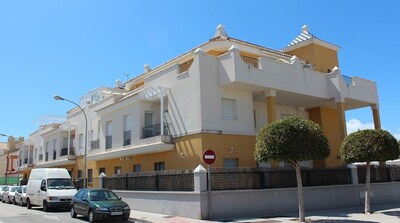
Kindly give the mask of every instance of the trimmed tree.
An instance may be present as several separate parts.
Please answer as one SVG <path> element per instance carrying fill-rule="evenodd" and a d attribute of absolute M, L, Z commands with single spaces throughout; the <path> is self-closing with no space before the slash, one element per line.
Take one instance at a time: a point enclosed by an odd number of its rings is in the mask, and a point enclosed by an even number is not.
<path fill-rule="evenodd" d="M 352 133 L 345 138 L 341 146 L 340 153 L 342 158 L 346 163 L 361 162 L 366 162 L 366 179 L 365 202 L 365 214 L 370 213 L 370 162 L 374 161 L 385 162 L 383 161 L 398 159 L 400 153 L 399 149 L 399 145 L 396 139 L 388 132 L 384 130 L 378 129 L 369 129 L 365 130 L 361 130 Z"/>
<path fill-rule="evenodd" d="M 309 160 L 321 160 L 327 158 L 330 152 L 329 148 L 328 141 L 319 125 L 309 120 L 304 120 L 298 117 L 293 116 L 279 120 L 258 130 L 255 152 L 255 159 L 259 162 L 273 161 L 272 160 L 288 163 L 295 168 L 298 190 L 299 222 L 305 222 L 304 207 L 304 200 L 301 175 L 299 162 Z"/>

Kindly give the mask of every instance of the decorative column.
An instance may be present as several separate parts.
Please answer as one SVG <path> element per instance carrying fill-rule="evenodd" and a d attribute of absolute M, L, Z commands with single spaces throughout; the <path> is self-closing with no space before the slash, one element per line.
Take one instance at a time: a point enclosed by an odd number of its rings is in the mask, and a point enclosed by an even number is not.
<path fill-rule="evenodd" d="M 101 172 L 99 176 L 100 178 L 100 183 L 99 188 L 101 188 L 99 189 L 104 188 L 105 185 L 104 184 L 105 178 L 108 176 L 103 172 Z"/>
<path fill-rule="evenodd" d="M 373 105 L 371 107 L 373 114 L 374 125 L 375 129 L 381 129 L 381 124 L 380 117 L 379 108 L 377 104 Z"/>
<path fill-rule="evenodd" d="M 373 104 L 375 105 L 371 105 L 372 112 L 373 114 L 374 128 L 377 129 L 381 129 L 381 124 L 380 117 L 379 108 L 377 104 Z M 384 161 L 380 161 L 379 164 L 380 167 L 384 167 L 386 164 L 386 162 Z"/>
<path fill-rule="evenodd" d="M 207 171 L 202 165 L 198 165 L 198 167 L 193 171 L 194 179 L 194 191 L 197 192 L 203 192 L 207 191 Z"/>
<path fill-rule="evenodd" d="M 358 177 L 358 175 L 357 166 L 353 164 L 349 164 L 346 166 L 350 169 L 351 173 L 351 180 L 352 184 L 359 184 Z"/>
<path fill-rule="evenodd" d="M 340 101 L 341 102 L 336 102 L 338 116 L 339 122 L 339 131 L 341 139 L 342 142 L 344 139 L 347 135 L 345 116 L 344 104 L 345 104 L 344 102 Z"/>

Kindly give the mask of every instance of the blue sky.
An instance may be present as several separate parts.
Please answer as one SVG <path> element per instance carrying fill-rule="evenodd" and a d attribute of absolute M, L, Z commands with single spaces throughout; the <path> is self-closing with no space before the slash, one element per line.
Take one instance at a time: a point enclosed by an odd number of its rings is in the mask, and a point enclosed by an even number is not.
<path fill-rule="evenodd" d="M 322 39 L 340 46 L 339 57 L 339 64 L 343 74 L 349 76 L 357 76 L 377 82 L 380 102 L 380 110 L 382 126 L 400 139 L 399 94 L 400 73 L 397 68 L 400 49 L 399 41 L 400 1 L 389 1 L 295 1 L 221 1 L 217 0 L 203 1 L 140 1 L 64 0 L 8 1 L 2 0 L 0 7 L 0 132 L 8 135 L 28 137 L 49 116 L 65 116 L 67 110 L 73 108 L 71 104 L 54 100 L 53 96 L 57 94 L 77 102 L 84 93 L 101 86 L 114 87 L 116 79 L 126 80 L 126 73 L 132 78 L 143 72 L 143 65 L 147 63 L 154 67 L 206 41 L 212 37 L 218 24 L 223 24 L 229 36 L 279 50 L 286 46 L 292 39 L 298 35 L 303 25 L 307 24 L 313 34 Z M 346 112 L 349 131 L 371 127 L 373 122 L 371 108 L 365 108 Z"/>

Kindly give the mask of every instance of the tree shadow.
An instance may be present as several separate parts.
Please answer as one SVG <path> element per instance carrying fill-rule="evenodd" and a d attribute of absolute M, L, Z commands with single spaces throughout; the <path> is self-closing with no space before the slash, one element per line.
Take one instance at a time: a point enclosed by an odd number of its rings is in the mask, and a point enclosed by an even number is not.
<path fill-rule="evenodd" d="M 356 220 L 340 219 L 317 219 L 319 220 L 306 219 L 306 222 L 319 223 L 378 223 L 380 222 L 372 221 L 368 221 Z"/>
<path fill-rule="evenodd" d="M 400 219 L 400 211 L 383 211 L 379 213 L 384 214 L 390 216 L 399 217 Z"/>

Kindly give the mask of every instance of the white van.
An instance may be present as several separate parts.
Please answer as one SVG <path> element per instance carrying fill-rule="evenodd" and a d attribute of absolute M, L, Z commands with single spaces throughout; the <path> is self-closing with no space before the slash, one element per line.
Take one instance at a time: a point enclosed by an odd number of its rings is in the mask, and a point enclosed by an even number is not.
<path fill-rule="evenodd" d="M 68 172 L 65 168 L 36 168 L 31 171 L 28 182 L 26 191 L 27 199 L 27 208 L 29 209 L 33 206 L 42 206 L 44 211 L 47 212 L 51 208 L 69 208 L 72 198 L 77 192 L 72 180 Z"/>

